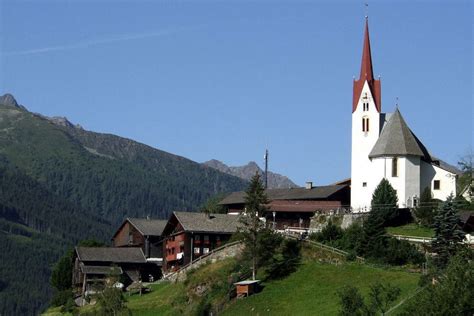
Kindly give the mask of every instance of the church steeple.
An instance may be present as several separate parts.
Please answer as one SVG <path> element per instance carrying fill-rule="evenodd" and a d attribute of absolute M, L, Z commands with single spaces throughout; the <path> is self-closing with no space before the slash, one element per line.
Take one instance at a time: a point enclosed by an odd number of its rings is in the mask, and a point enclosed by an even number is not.
<path fill-rule="evenodd" d="M 364 38 L 362 58 L 361 65 L 361 69 L 359 79 L 354 81 L 353 96 L 353 104 L 352 113 L 356 110 L 365 82 L 367 81 L 371 93 L 377 110 L 379 112 L 381 112 L 381 89 L 380 80 L 374 80 L 371 52 L 369 33 L 368 23 L 368 19 L 366 16 Z"/>
<path fill-rule="evenodd" d="M 369 34 L 368 23 L 368 18 L 366 18 L 365 29 L 364 39 L 363 50 L 361 66 L 360 76 L 359 79 L 373 80 L 373 73 L 372 62 L 370 44 Z"/>

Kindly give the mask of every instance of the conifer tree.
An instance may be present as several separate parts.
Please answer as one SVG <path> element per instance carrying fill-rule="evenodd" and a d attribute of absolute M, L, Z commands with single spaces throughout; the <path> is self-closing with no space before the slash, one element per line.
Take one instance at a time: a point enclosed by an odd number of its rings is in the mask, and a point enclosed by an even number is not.
<path fill-rule="evenodd" d="M 245 212 L 241 218 L 241 222 L 243 225 L 242 236 L 246 247 L 246 251 L 250 254 L 252 262 L 252 279 L 255 280 L 257 270 L 258 242 L 258 237 L 259 231 L 263 228 L 263 224 L 259 218 L 267 209 L 269 201 L 265 193 L 263 185 L 261 181 L 258 171 L 252 178 L 249 186 L 246 191 L 245 202 Z"/>
<path fill-rule="evenodd" d="M 434 219 L 435 238 L 432 243 L 433 252 L 437 253 L 436 259 L 434 262 L 437 267 L 443 269 L 448 263 L 450 257 L 454 255 L 459 248 L 461 243 L 464 238 L 464 233 L 459 228 L 459 219 L 455 205 L 453 202 L 453 195 L 451 194 L 444 203 L 440 206 Z"/>
<path fill-rule="evenodd" d="M 364 252 L 367 256 L 377 258 L 385 251 L 385 226 L 395 217 L 398 208 L 397 203 L 398 200 L 396 192 L 386 179 L 382 179 L 382 180 L 374 191 L 371 203 L 371 211 L 364 225 Z"/>

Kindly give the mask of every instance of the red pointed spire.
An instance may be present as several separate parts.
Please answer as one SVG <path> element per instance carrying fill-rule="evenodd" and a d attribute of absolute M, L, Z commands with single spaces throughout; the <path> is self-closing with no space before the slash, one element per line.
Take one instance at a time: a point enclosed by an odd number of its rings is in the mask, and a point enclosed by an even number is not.
<path fill-rule="evenodd" d="M 369 33 L 368 24 L 368 20 L 366 17 L 365 30 L 364 39 L 363 50 L 361 66 L 361 70 L 359 79 L 373 80 L 373 73 L 372 62 L 370 44 Z"/>
<path fill-rule="evenodd" d="M 360 98 L 365 81 L 367 81 L 375 103 L 376 107 L 379 112 L 381 111 L 381 89 L 380 80 L 375 80 L 373 74 L 373 70 L 370 44 L 368 22 L 368 18 L 366 17 L 364 40 L 361 66 L 361 70 L 359 79 L 354 81 L 353 96 L 353 112 L 355 111 Z"/>

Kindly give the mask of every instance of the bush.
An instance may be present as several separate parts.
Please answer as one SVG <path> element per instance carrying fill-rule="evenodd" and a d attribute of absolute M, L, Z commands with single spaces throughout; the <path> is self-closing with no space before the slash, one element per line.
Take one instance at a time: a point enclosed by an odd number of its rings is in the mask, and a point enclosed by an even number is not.
<path fill-rule="evenodd" d="M 298 267 L 300 263 L 300 249 L 301 251 L 300 243 L 296 240 L 283 239 L 279 247 L 275 253 L 271 258 L 268 265 L 265 269 L 266 275 L 266 279 L 277 279 L 282 278 L 294 272 Z"/>
<path fill-rule="evenodd" d="M 57 291 L 53 296 L 50 302 L 50 306 L 55 307 L 59 306 L 64 305 L 68 302 L 69 299 L 72 299 L 73 295 L 72 290 L 68 289 L 67 290 Z"/>
<path fill-rule="evenodd" d="M 393 265 L 403 265 L 408 263 L 419 264 L 424 263 L 424 256 L 418 251 L 414 245 L 412 245 L 407 241 L 402 240 L 398 240 L 394 238 L 388 238 L 386 242 L 384 257 L 383 259 L 385 263 Z"/>
<path fill-rule="evenodd" d="M 334 224 L 332 220 L 330 219 L 325 227 L 320 232 L 313 235 L 312 238 L 319 242 L 325 242 L 330 243 L 339 239 L 342 237 L 343 233 L 342 229 L 338 226 Z"/>

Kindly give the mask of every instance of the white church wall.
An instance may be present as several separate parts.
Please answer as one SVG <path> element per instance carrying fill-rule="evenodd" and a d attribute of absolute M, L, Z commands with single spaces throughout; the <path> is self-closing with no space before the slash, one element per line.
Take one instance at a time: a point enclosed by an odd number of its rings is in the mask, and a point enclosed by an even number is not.
<path fill-rule="evenodd" d="M 433 197 L 434 198 L 444 200 L 452 193 L 454 196 L 456 193 L 456 176 L 452 173 L 432 164 L 421 161 L 421 191 L 423 191 L 426 187 L 430 187 Z M 437 189 L 435 181 L 439 181 L 439 186 Z"/>

